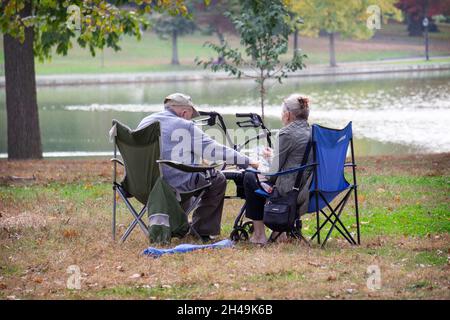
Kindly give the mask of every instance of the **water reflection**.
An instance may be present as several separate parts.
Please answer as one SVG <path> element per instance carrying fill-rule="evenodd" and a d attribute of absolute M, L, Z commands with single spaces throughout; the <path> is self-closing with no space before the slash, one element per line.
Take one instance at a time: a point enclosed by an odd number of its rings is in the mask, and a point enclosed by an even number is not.
<path fill-rule="evenodd" d="M 405 74 L 375 76 L 293 79 L 288 79 L 281 85 L 271 83 L 266 110 L 268 128 L 280 128 L 279 115 L 281 111 L 280 103 L 282 98 L 293 92 L 299 92 L 309 95 L 312 101 L 311 122 L 333 127 L 343 127 L 349 121 L 353 121 L 355 135 L 356 153 L 360 155 L 370 155 L 417 152 L 450 152 L 450 136 L 447 129 L 450 118 L 450 72 L 435 72 L 431 73 Z M 162 100 L 164 96 L 175 91 L 186 92 L 192 96 L 199 109 L 223 112 L 229 127 L 236 127 L 232 114 L 239 112 L 260 112 L 258 105 L 259 97 L 254 81 L 214 81 L 85 86 L 43 87 L 38 88 L 38 96 L 44 152 L 65 152 L 74 151 L 103 152 L 111 150 L 107 135 L 112 119 L 116 118 L 132 127 L 136 126 L 143 117 L 162 108 Z M 5 94 L 3 89 L 0 93 L 0 153 L 6 153 L 6 127 Z"/>

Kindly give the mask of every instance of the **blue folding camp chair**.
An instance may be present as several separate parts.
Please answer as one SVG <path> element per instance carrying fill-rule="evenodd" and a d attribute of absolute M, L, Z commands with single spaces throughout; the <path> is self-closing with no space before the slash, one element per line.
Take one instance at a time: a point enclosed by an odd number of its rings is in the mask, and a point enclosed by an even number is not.
<path fill-rule="evenodd" d="M 328 128 L 316 124 L 312 125 L 312 135 L 301 165 L 298 167 L 267 175 L 268 176 L 278 176 L 296 173 L 301 175 L 312 170 L 312 180 L 309 191 L 310 191 L 308 213 L 316 213 L 316 231 L 312 236 L 310 241 L 317 237 L 318 244 L 325 245 L 334 229 L 335 229 L 351 244 L 360 244 L 360 228 L 357 195 L 356 168 L 354 152 L 351 121 L 344 129 L 340 130 Z M 356 242 L 352 235 L 342 222 L 340 218 L 353 191 L 354 194 L 357 238 Z M 245 223 L 242 227 L 235 227 L 230 236 L 233 241 L 248 240 L 248 233 L 252 232 L 251 228 L 247 228 Z M 301 220 L 297 219 L 289 234 L 292 237 L 305 240 L 301 232 Z M 344 170 L 347 166 L 352 168 L 353 184 L 348 183 L 344 175 Z M 330 227 L 323 243 L 321 243 L 321 232 L 330 223 Z M 254 192 L 265 198 L 270 198 L 269 194 L 261 188 Z M 346 193 L 334 208 L 331 203 L 344 191 Z M 345 163 L 349 145 L 351 153 L 351 162 Z M 312 163 L 307 163 L 310 150 L 312 151 Z M 240 216 L 245 213 L 245 203 L 241 210 Z M 320 218 L 321 213 L 326 220 L 321 223 Z M 256 170 L 246 169 L 251 172 L 262 173 Z"/>
<path fill-rule="evenodd" d="M 351 244 L 360 244 L 360 231 L 359 216 L 357 194 L 356 167 L 354 153 L 352 129 L 352 121 L 344 129 L 339 130 L 323 127 L 316 124 L 312 126 L 312 141 L 313 161 L 315 164 L 313 168 L 313 178 L 310 189 L 309 207 L 308 213 L 316 213 L 316 231 L 311 240 L 316 237 L 319 244 L 321 243 L 321 231 L 327 224 L 331 224 L 322 246 L 326 244 L 334 228 Z M 340 218 L 344 208 L 353 192 L 354 193 L 357 241 L 355 239 L 342 222 Z M 344 175 L 344 170 L 347 166 L 352 168 L 353 183 L 351 184 L 347 181 Z M 344 192 L 346 193 L 334 208 L 330 203 L 339 195 Z M 351 162 L 345 163 L 349 145 L 351 154 Z M 320 213 L 325 217 L 325 221 L 320 223 Z"/>

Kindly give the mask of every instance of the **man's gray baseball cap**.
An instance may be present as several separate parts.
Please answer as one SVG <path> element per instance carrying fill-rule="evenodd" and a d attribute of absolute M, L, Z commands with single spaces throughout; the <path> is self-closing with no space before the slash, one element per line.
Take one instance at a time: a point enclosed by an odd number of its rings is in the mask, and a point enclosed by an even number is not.
<path fill-rule="evenodd" d="M 167 107 L 191 107 L 193 110 L 193 118 L 197 117 L 200 115 L 192 101 L 191 97 L 182 93 L 175 93 L 168 95 L 164 100 L 164 106 Z"/>

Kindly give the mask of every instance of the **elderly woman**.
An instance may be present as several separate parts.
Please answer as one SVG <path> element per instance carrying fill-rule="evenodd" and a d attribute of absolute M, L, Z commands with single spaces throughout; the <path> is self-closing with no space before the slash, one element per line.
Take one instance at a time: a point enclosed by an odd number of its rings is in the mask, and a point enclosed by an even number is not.
<path fill-rule="evenodd" d="M 310 139 L 311 131 L 308 121 L 309 113 L 309 102 L 307 98 L 298 94 L 292 94 L 283 101 L 281 118 L 283 126 L 279 132 L 277 141 L 274 151 L 267 149 L 267 156 L 272 158 L 269 172 L 273 173 L 286 170 L 297 167 L 301 164 L 307 145 Z M 260 187 L 255 173 L 247 172 L 244 177 L 244 187 L 246 199 L 246 217 L 253 220 L 254 228 L 254 232 L 250 241 L 257 244 L 265 244 L 267 241 L 263 219 L 265 199 L 254 191 Z M 297 173 L 293 173 L 277 177 L 272 177 L 266 180 L 267 184 L 264 184 L 266 191 L 271 192 L 272 188 L 276 188 L 282 196 L 292 189 L 294 185 Z M 302 187 L 297 200 L 300 214 L 306 213 L 308 206 L 308 200 L 310 176 L 310 172 L 305 172 L 301 184 Z M 263 176 L 261 180 L 265 180 Z"/>

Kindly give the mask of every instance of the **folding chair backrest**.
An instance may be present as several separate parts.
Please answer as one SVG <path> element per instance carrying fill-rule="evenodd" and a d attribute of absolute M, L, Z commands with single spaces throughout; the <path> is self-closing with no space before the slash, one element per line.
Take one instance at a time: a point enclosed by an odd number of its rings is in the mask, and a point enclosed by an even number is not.
<path fill-rule="evenodd" d="M 152 123 L 148 126 L 137 131 L 131 130 L 130 128 L 113 119 L 113 126 L 115 126 L 116 133 L 115 142 L 121 154 L 125 167 L 125 177 L 121 184 L 124 189 L 142 203 L 146 205 L 149 194 L 160 174 L 160 170 L 156 160 L 160 159 L 160 126 L 159 122 Z"/>
<path fill-rule="evenodd" d="M 314 191 L 319 190 L 330 203 L 333 199 L 350 185 L 344 177 L 344 167 L 349 143 L 352 138 L 352 123 L 350 122 L 346 127 L 340 130 L 322 127 L 316 124 L 312 125 L 312 133 L 313 151 L 315 154 L 315 161 L 317 164 L 312 181 L 310 189 L 310 200 L 308 212 L 314 212 L 317 208 L 314 198 Z M 327 204 L 319 197 L 319 211 Z"/>
<path fill-rule="evenodd" d="M 350 140 L 352 137 L 352 123 L 350 122 L 344 129 L 340 130 L 327 128 L 314 124 L 312 127 L 312 139 L 315 146 L 316 161 L 318 164 L 316 174 L 317 172 L 317 189 L 326 192 L 331 192 L 340 191 L 348 187 L 348 183 L 344 176 L 344 165 Z M 314 178 L 311 190 L 315 190 L 316 187 L 315 182 Z"/>

